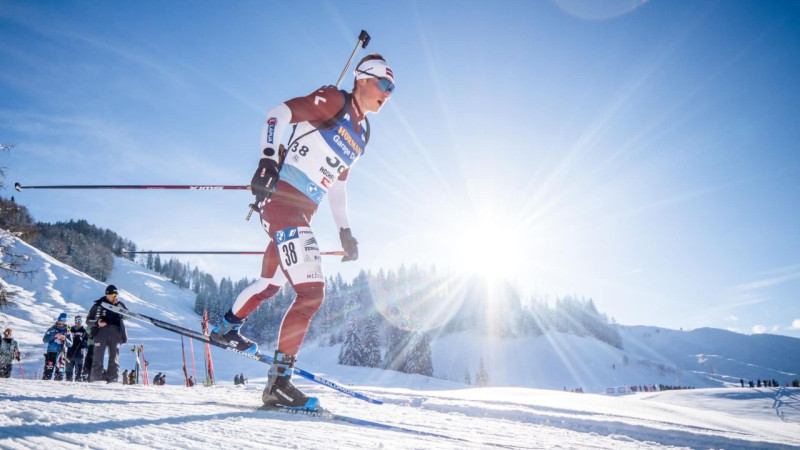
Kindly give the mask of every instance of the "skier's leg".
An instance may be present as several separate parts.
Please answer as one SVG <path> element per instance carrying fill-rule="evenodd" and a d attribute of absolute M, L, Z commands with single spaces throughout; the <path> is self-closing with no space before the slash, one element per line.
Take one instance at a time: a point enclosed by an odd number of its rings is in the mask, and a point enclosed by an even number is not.
<path fill-rule="evenodd" d="M 290 355 L 297 355 L 310 325 L 311 320 L 319 309 L 324 299 L 324 282 L 314 282 L 294 285 L 296 293 L 296 297 L 284 316 L 280 329 L 278 341 L 278 351 Z"/>
<path fill-rule="evenodd" d="M 250 314 L 255 311 L 260 304 L 277 293 L 286 280 L 284 274 L 280 271 L 275 246 L 270 243 L 268 247 L 262 262 L 262 277 L 249 286 L 238 295 L 232 307 L 225 315 L 221 324 L 214 327 L 210 337 L 216 341 L 220 342 L 244 352 L 253 354 L 257 352 L 257 344 L 240 334 L 240 329 Z"/>
<path fill-rule="evenodd" d="M 93 344 L 87 349 L 87 355 L 84 362 L 81 376 L 83 380 L 87 382 L 91 381 L 91 373 L 93 362 L 93 358 L 94 348 Z"/>
<path fill-rule="evenodd" d="M 57 353 L 53 352 L 48 352 L 44 354 L 45 360 L 45 364 L 43 370 L 43 375 L 42 380 L 50 380 L 53 374 Z"/>
<path fill-rule="evenodd" d="M 65 375 L 66 381 L 73 381 L 73 374 L 75 367 L 75 359 L 73 358 L 67 360 L 65 371 Z"/>
<path fill-rule="evenodd" d="M 324 299 L 324 277 L 319 249 L 312 230 L 308 225 L 288 227 L 275 232 L 274 239 L 280 258 L 280 264 L 295 290 L 297 296 L 285 315 L 279 332 L 278 347 L 275 356 L 275 362 L 269 371 L 269 382 L 261 397 L 266 407 L 282 407 L 313 410 L 319 407 L 318 399 L 306 395 L 291 383 L 296 356 L 310 325 L 311 320 L 318 310 Z"/>
<path fill-rule="evenodd" d="M 77 383 L 78 382 L 82 381 L 83 359 L 83 358 L 79 357 L 75 357 L 74 359 L 73 357 L 73 362 L 75 370 L 74 371 L 74 379 Z"/>
<path fill-rule="evenodd" d="M 100 330 L 94 338 L 93 358 L 90 378 L 92 382 L 106 381 L 103 375 L 104 368 L 103 366 L 105 353 L 107 345 L 105 335 L 106 335 L 105 330 L 101 328 Z"/>
<path fill-rule="evenodd" d="M 118 342 L 111 342 L 108 346 L 108 367 L 106 373 L 106 381 L 111 382 L 117 382 L 119 377 L 119 352 L 121 344 Z"/>

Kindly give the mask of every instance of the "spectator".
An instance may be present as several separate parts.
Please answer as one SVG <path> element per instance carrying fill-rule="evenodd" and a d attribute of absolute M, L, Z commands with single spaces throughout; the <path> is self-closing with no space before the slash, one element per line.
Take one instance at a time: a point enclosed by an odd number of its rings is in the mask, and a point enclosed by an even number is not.
<path fill-rule="evenodd" d="M 131 370 L 129 373 L 128 378 L 129 376 L 129 380 L 128 384 L 133 385 L 137 384 L 137 375 L 135 370 Z"/>
<path fill-rule="evenodd" d="M 91 333 L 94 343 L 91 376 L 91 382 L 116 382 L 119 375 L 119 353 L 120 345 L 127 342 L 127 335 L 123 318 L 120 314 L 105 308 L 103 305 L 113 305 L 127 310 L 125 305 L 118 298 L 119 291 L 115 285 L 108 285 L 105 291 L 105 296 L 96 301 L 90 310 L 87 321 L 91 329 Z M 103 370 L 103 365 L 106 349 L 108 353 L 108 364 L 104 377 Z"/>
<path fill-rule="evenodd" d="M 63 380 L 64 370 L 63 366 L 57 367 L 57 362 L 60 356 L 66 359 L 66 351 L 72 344 L 72 336 L 69 334 L 67 326 L 67 313 L 61 313 L 58 318 L 55 324 L 46 331 L 43 337 L 43 342 L 48 344 L 45 356 L 45 365 L 43 371 L 43 380 L 49 380 L 53 378 L 57 381 Z"/>
<path fill-rule="evenodd" d="M 91 335 L 91 326 L 86 331 L 85 335 L 86 339 L 87 350 L 83 365 L 81 377 L 83 382 L 91 382 L 91 371 L 93 363 L 93 357 L 94 341 Z"/>
<path fill-rule="evenodd" d="M 741 387 L 744 387 L 744 383 L 743 379 L 740 378 L 740 381 Z"/>
<path fill-rule="evenodd" d="M 67 352 L 66 377 L 66 381 L 73 381 L 73 372 L 75 382 L 81 381 L 81 377 L 84 359 L 88 345 L 86 341 L 86 330 L 83 325 L 83 317 L 79 315 L 75 315 L 74 324 L 69 330 L 72 337 L 72 345 Z"/>
<path fill-rule="evenodd" d="M 195 384 L 195 380 L 194 382 L 193 376 L 190 376 L 187 381 L 187 386 L 189 387 L 193 387 Z"/>
<path fill-rule="evenodd" d="M 19 349 L 17 341 L 12 337 L 13 332 L 10 328 L 6 328 L 3 333 L 2 339 L 0 339 L 0 378 L 10 378 L 12 369 L 13 361 L 15 358 L 19 362 L 20 356 Z"/>
<path fill-rule="evenodd" d="M 128 385 L 129 383 L 129 376 L 128 371 L 127 369 L 123 371 L 122 375 L 122 379 L 123 385 Z"/>

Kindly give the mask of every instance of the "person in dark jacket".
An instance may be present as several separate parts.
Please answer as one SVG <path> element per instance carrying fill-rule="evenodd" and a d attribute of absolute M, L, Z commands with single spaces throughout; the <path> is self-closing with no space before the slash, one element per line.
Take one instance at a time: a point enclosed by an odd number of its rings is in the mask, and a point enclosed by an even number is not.
<path fill-rule="evenodd" d="M 10 378 L 12 369 L 13 359 L 19 361 L 20 357 L 19 347 L 17 341 L 12 336 L 13 332 L 10 328 L 6 328 L 3 333 L 2 339 L 0 339 L 0 378 Z"/>
<path fill-rule="evenodd" d="M 127 309 L 123 302 L 118 299 L 119 290 L 115 285 L 108 285 L 105 291 L 106 295 L 97 300 L 91 308 L 86 321 L 90 328 L 93 342 L 94 340 L 91 375 L 91 382 L 117 382 L 119 375 L 119 351 L 121 345 L 127 343 L 127 335 L 123 318 L 120 314 L 106 309 L 104 305 L 113 305 Z M 108 353 L 108 363 L 104 373 L 104 360 L 106 349 Z"/>
<path fill-rule="evenodd" d="M 86 328 L 85 341 L 87 345 L 87 350 L 83 365 L 81 377 L 82 381 L 87 382 L 91 382 L 91 371 L 93 363 L 93 354 L 94 342 L 91 335 L 91 327 Z"/>
<path fill-rule="evenodd" d="M 72 346 L 67 350 L 66 377 L 66 381 L 73 381 L 73 372 L 74 374 L 74 380 L 78 382 L 82 381 L 81 377 L 85 355 L 88 346 L 87 341 L 87 333 L 83 323 L 83 317 L 77 314 L 74 319 L 74 325 L 68 330 L 72 336 Z"/>
<path fill-rule="evenodd" d="M 58 318 L 55 324 L 46 331 L 43 337 L 43 342 L 47 344 L 47 349 L 45 355 L 45 365 L 43 371 L 43 380 L 49 380 L 52 378 L 57 381 L 63 380 L 64 370 L 64 365 L 61 364 L 66 357 L 66 352 L 72 345 L 72 335 L 68 332 L 67 317 L 67 313 L 61 313 Z"/>

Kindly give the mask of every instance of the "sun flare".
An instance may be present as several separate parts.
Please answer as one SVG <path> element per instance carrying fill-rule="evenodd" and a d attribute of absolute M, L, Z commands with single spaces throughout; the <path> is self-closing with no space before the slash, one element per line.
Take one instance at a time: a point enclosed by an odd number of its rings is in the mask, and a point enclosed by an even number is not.
<path fill-rule="evenodd" d="M 453 227 L 452 239 L 448 242 L 447 264 L 454 270 L 465 275 L 477 275 L 485 277 L 491 281 L 496 281 L 513 278 L 524 270 L 524 259 L 522 241 L 523 237 L 516 228 L 516 224 L 512 221 L 498 220 L 491 215 L 487 214 L 480 217 L 467 220 Z"/>

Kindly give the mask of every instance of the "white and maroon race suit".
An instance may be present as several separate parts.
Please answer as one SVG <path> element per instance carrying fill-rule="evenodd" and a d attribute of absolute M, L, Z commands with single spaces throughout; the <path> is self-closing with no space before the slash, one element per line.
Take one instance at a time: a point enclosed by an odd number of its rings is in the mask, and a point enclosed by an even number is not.
<path fill-rule="evenodd" d="M 292 99 L 271 109 L 262 134 L 262 149 L 276 148 L 286 126 L 291 123 L 297 124 L 290 141 L 275 192 L 261 210 L 261 222 L 271 239 L 262 262 L 261 278 L 243 291 L 237 298 L 231 310 L 235 316 L 244 319 L 265 300 L 275 294 L 288 279 L 298 295 L 283 318 L 277 350 L 285 354 L 293 355 L 297 354 L 313 317 L 324 299 L 324 277 L 319 247 L 309 224 L 321 201 L 327 193 L 337 228 L 347 228 L 345 184 L 350 168 L 363 153 L 366 145 L 366 124 L 364 115 L 352 96 L 348 96 L 350 104 L 343 117 L 331 128 L 323 127 L 341 111 L 346 97 L 333 86 L 322 88 L 307 96 Z"/>

